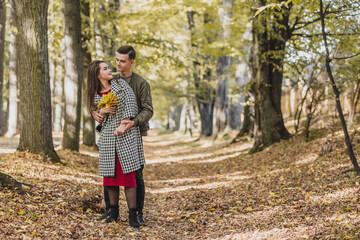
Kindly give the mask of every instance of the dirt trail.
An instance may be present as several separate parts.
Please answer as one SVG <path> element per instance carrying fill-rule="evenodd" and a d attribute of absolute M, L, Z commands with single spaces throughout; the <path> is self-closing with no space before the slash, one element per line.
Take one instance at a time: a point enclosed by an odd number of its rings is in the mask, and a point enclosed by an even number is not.
<path fill-rule="evenodd" d="M 129 239 L 133 238 L 140 239 L 360 239 L 360 178 L 347 171 L 351 168 L 340 131 L 330 139 L 332 143 L 333 152 L 320 158 L 318 154 L 324 142 L 329 136 L 325 129 L 315 133 L 317 138 L 307 143 L 302 136 L 294 136 L 290 140 L 277 143 L 261 152 L 251 155 L 247 154 L 252 143 L 243 138 L 238 143 L 230 145 L 220 141 L 210 145 L 208 139 L 196 141 L 196 137 L 173 134 L 161 134 L 151 130 L 149 136 L 144 138 L 144 145 L 147 164 L 144 170 L 144 175 L 146 186 L 146 198 L 144 215 L 150 226 L 141 228 L 137 231 L 128 226 L 126 201 L 123 192 L 120 197 L 120 223 L 107 224 L 95 220 L 103 206 L 102 178 L 98 176 L 98 162 L 97 153 L 94 149 L 82 147 L 80 153 L 63 150 L 57 151 L 64 164 L 55 164 L 47 163 L 35 156 L 28 153 L 17 153 L 6 155 L 0 163 L 1 171 L 14 177 L 21 182 L 27 183 L 35 187 L 26 189 L 32 192 L 32 197 L 23 198 L 11 192 L 0 191 L 0 223 L 7 223 L 7 228 L 0 228 L 0 238 L 10 239 L 38 237 L 44 239 Z M 360 156 L 360 135 L 356 135 L 353 142 L 356 155 Z M 16 144 L 3 141 L 2 146 L 10 148 Z"/>

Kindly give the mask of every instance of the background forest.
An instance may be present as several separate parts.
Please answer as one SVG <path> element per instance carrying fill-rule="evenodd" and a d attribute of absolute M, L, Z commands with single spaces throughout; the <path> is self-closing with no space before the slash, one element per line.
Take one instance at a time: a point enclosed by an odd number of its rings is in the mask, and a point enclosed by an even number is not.
<path fill-rule="evenodd" d="M 324 127 L 331 124 L 330 116 L 336 115 L 335 94 L 326 67 L 326 56 L 331 62 L 332 74 L 340 94 L 345 113 L 349 115 L 348 123 L 353 123 L 359 94 L 359 3 L 352 1 L 324 1 L 324 12 L 320 17 L 320 3 L 316 1 L 243 1 L 239 0 L 191 1 L 122 1 L 118 0 L 100 1 L 82 1 L 37 1 L 48 6 L 38 20 L 34 17 L 34 23 L 39 20 L 43 24 L 42 34 L 46 39 L 48 53 L 44 75 L 47 79 L 41 84 L 50 85 L 50 93 L 45 88 L 31 91 L 51 100 L 51 129 L 58 132 L 64 130 L 64 148 L 78 149 L 79 134 L 82 129 L 84 145 L 93 145 L 95 140 L 93 121 L 86 112 L 82 97 L 84 91 L 87 65 L 93 59 L 105 59 L 116 73 L 114 54 L 118 47 L 125 44 L 133 45 L 138 52 L 135 70 L 149 81 L 151 86 L 155 111 L 151 124 L 153 128 L 164 128 L 174 131 L 179 130 L 185 133 L 200 133 L 200 136 L 216 138 L 232 130 L 241 130 L 240 135 L 247 133 L 254 138 L 254 152 L 303 129 L 308 137 L 311 125 L 317 123 Z M 20 50 L 24 44 L 19 27 L 27 28 L 25 15 L 20 13 L 22 6 L 26 6 L 26 1 L 2 1 L 1 50 L 1 86 L 0 107 L 1 134 L 10 137 L 21 130 L 21 99 L 31 99 L 22 93 L 22 88 L 28 87 L 24 78 L 30 78 L 23 65 L 22 58 L 28 52 Z M 326 46 L 323 38 L 321 16 L 323 17 Z M 284 120 L 290 119 L 293 123 L 285 127 Z M 35 56 L 29 57 L 30 62 Z"/>
<path fill-rule="evenodd" d="M 122 45 L 131 45 L 138 51 L 133 69 L 150 83 L 155 114 L 149 123 L 153 132 L 144 141 L 149 166 L 146 175 L 150 184 L 149 204 L 159 209 L 160 213 L 152 212 L 153 229 L 138 233 L 137 237 L 158 238 L 157 232 L 167 227 L 158 219 L 169 219 L 172 231 L 162 233 L 161 238 L 177 238 L 183 233 L 192 239 L 204 235 L 211 238 L 220 238 L 226 235 L 241 238 L 282 236 L 286 239 L 322 238 L 327 239 L 357 239 L 359 235 L 359 178 L 352 173 L 360 173 L 358 162 L 359 128 L 358 102 L 360 93 L 360 2 L 351 0 L 252 0 L 50 0 L 0 0 L 0 144 L 16 140 L 17 151 L 0 159 L 0 181 L 3 187 L 11 186 L 33 194 L 37 199 L 27 199 L 29 206 L 39 199 L 57 204 L 56 210 L 60 217 L 68 214 L 75 219 L 80 215 L 88 221 L 90 215 L 99 212 L 101 199 L 101 187 L 82 189 L 82 183 L 87 181 L 96 182 L 96 144 L 95 123 L 86 110 L 84 98 L 87 67 L 92 60 L 103 59 L 116 73 L 115 50 Z M 50 207 L 36 202 L 38 208 L 23 213 L 18 195 L 11 195 L 12 203 L 0 201 L 0 205 L 9 210 L 0 211 L 0 223 L 9 215 L 15 230 L 23 231 L 24 235 L 50 237 L 51 233 L 19 229 L 22 217 L 37 222 Z M 36 171 L 38 165 L 47 171 L 63 171 L 71 177 L 74 186 L 58 179 L 48 185 L 46 181 L 28 171 Z M 64 237 L 80 237 L 86 230 L 89 238 L 97 238 L 97 225 L 84 225 L 79 231 L 69 219 L 69 231 L 52 230 Z M 101 236 L 110 238 L 120 229 L 107 226 Z M 15 177 L 38 187 L 22 189 L 23 183 L 16 181 Z M 230 183 L 227 190 L 218 181 L 222 176 Z M 51 184 L 62 186 L 50 196 Z M 201 186 L 207 180 L 220 187 Z M 59 219 L 51 219 L 52 228 L 57 228 Z M 176 192 L 179 201 L 174 205 L 172 191 Z M 78 152 L 82 149 L 93 153 L 86 156 Z M 11 233 L 0 229 L 0 236 L 7 236 Z M 165 189 L 157 188 L 156 182 L 164 183 Z M 169 214 L 162 206 L 174 207 Z M 194 184 L 194 189 L 188 190 L 187 183 Z M 211 223 L 214 230 L 208 230 L 205 225 Z M 68 213 L 67 202 L 74 212 Z M 15 194 L 4 190 L 3 195 Z M 270 218 L 274 207 L 275 219 Z M 210 196 L 205 202 L 196 202 Z"/>

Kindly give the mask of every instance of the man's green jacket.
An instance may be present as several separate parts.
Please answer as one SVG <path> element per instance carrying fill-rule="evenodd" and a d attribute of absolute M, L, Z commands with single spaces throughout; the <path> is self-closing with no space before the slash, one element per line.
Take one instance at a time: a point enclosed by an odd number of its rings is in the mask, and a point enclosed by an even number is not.
<path fill-rule="evenodd" d="M 147 136 L 147 132 L 149 129 L 149 121 L 153 115 L 153 110 L 151 92 L 149 83 L 143 78 L 139 75 L 133 72 L 131 76 L 127 78 L 123 78 L 129 85 L 133 90 L 135 94 L 138 108 L 138 115 L 133 119 L 135 126 L 139 126 L 140 130 L 142 136 Z M 120 74 L 116 74 L 113 78 L 115 79 L 119 79 L 121 78 Z"/>

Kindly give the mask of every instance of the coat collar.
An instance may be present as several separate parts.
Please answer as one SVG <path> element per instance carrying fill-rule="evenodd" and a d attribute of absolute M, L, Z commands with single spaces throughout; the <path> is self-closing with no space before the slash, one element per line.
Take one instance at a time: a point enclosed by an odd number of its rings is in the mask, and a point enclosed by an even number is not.
<path fill-rule="evenodd" d="M 110 81 L 111 87 L 111 93 L 117 93 L 121 91 L 121 88 L 120 83 L 118 83 L 119 80 L 114 79 Z"/>
<path fill-rule="evenodd" d="M 111 87 L 111 91 L 109 92 L 113 93 L 117 93 L 121 92 L 121 87 L 120 82 L 117 82 L 122 80 L 118 80 L 114 79 L 110 81 Z M 97 92 L 94 99 L 95 105 L 97 105 L 101 100 L 102 98 Z"/>

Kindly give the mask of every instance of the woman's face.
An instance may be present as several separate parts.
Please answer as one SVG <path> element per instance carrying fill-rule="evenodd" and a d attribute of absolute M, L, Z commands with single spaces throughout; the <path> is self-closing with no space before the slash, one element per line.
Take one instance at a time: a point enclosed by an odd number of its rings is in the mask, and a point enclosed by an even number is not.
<path fill-rule="evenodd" d="M 101 81 L 108 81 L 112 79 L 113 77 L 111 73 L 112 73 L 107 64 L 105 63 L 100 63 L 99 65 L 100 69 L 99 76 L 98 74 L 98 79 Z"/>

